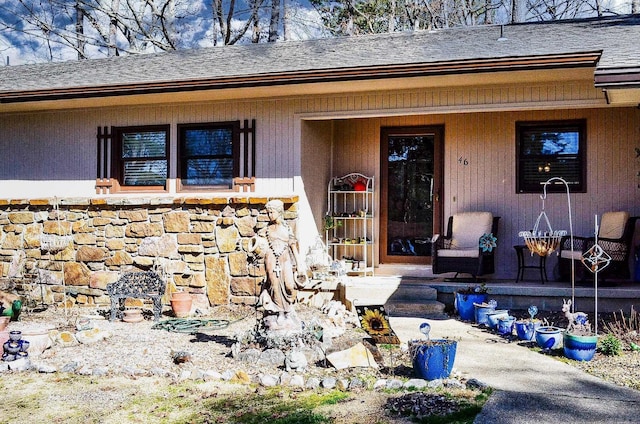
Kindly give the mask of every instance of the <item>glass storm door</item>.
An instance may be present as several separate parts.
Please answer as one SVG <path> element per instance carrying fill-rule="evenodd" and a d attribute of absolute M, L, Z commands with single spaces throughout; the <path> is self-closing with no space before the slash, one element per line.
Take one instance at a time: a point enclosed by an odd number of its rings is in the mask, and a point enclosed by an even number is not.
<path fill-rule="evenodd" d="M 441 218 L 441 196 L 443 127 L 399 127 L 397 128 L 381 128 L 381 173 L 382 179 L 380 225 L 380 263 L 404 263 L 431 264 L 431 237 L 440 228 Z"/>

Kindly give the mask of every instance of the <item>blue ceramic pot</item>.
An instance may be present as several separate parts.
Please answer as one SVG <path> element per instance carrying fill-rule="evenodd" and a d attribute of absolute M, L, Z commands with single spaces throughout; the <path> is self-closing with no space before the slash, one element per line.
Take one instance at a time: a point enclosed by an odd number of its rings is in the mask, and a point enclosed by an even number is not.
<path fill-rule="evenodd" d="M 542 326 L 535 330 L 535 336 L 536 342 L 538 346 L 544 349 L 557 349 L 562 347 L 563 338 L 562 334 L 563 330 L 557 327 L 551 326 Z"/>
<path fill-rule="evenodd" d="M 474 304 L 475 312 L 475 322 L 480 325 L 484 325 L 488 326 L 488 314 L 495 311 L 494 307 L 481 304 Z"/>
<path fill-rule="evenodd" d="M 502 317 L 498 319 L 498 323 L 497 328 L 498 333 L 502 335 L 511 335 L 513 332 L 513 326 L 515 321 L 515 317 L 511 316 L 505 316 L 507 317 Z"/>
<path fill-rule="evenodd" d="M 495 310 L 487 315 L 488 326 L 492 329 L 497 329 L 499 319 L 502 318 L 509 316 L 509 314 L 508 310 Z"/>
<path fill-rule="evenodd" d="M 536 321 L 532 322 L 529 320 L 524 320 L 522 321 L 516 321 L 515 324 L 516 333 L 519 339 L 527 341 L 533 341 L 535 337 L 535 330 L 541 326 L 541 321 Z"/>
<path fill-rule="evenodd" d="M 474 303 L 479 304 L 485 303 L 488 299 L 488 293 L 473 293 L 467 294 L 455 292 L 455 307 L 461 319 L 467 321 L 473 321 L 475 317 L 475 312 Z"/>
<path fill-rule="evenodd" d="M 413 359 L 413 365 L 415 373 L 420 377 L 427 380 L 435 380 L 449 377 L 453 367 L 457 348 L 457 341 L 442 339 L 436 339 L 436 340 L 412 342 L 410 349 Z"/>
<path fill-rule="evenodd" d="M 583 336 L 565 332 L 563 336 L 563 347 L 565 356 L 570 359 L 580 361 L 590 361 L 595 354 L 597 347 L 598 336 L 594 335 Z"/>

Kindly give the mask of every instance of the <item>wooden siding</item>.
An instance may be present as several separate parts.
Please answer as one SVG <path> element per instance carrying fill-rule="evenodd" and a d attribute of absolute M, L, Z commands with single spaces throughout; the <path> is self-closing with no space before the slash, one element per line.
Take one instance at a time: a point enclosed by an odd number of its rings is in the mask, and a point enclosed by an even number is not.
<path fill-rule="evenodd" d="M 333 174 L 338 175 L 353 171 L 359 171 L 376 176 L 379 183 L 380 156 L 379 151 L 380 127 L 387 126 L 427 125 L 445 125 L 445 146 L 444 219 L 457 211 L 488 210 L 501 217 L 497 258 L 499 265 L 499 278 L 515 277 L 516 259 L 512 246 L 524 242 L 518 235 L 518 231 L 531 229 L 542 207 L 539 194 L 516 194 L 516 169 L 515 122 L 520 121 L 571 119 L 587 119 L 587 193 L 571 194 L 574 235 L 592 236 L 595 216 L 611 210 L 627 210 L 634 216 L 640 216 L 640 190 L 636 174 L 640 169 L 640 162 L 635 157 L 634 150 L 640 139 L 640 111 L 635 108 L 612 108 L 608 109 L 591 109 L 450 114 L 344 120 L 336 123 L 334 134 Z M 569 229 L 566 193 L 548 195 L 546 210 L 554 229 Z M 548 262 L 548 271 L 551 277 L 556 261 L 552 256 Z"/>
<path fill-rule="evenodd" d="M 466 210 L 490 210 L 501 216 L 498 278 L 515 276 L 515 257 L 511 245 L 522 242 L 516 237 L 519 230 L 530 228 L 540 210 L 539 195 L 515 193 L 515 122 L 519 120 L 586 119 L 588 124 L 588 193 L 573 195 L 575 234 L 586 235 L 592 232 L 594 214 L 615 209 L 625 209 L 640 216 L 640 192 L 636 175 L 640 166 L 632 151 L 640 141 L 640 111 L 634 108 L 607 108 L 602 92 L 594 88 L 592 80 L 559 83 L 515 84 L 500 86 L 442 88 L 354 93 L 284 98 L 117 107 L 2 115 L 0 125 L 0 199 L 52 196 L 93 196 L 94 192 L 97 126 L 171 124 L 170 155 L 176 157 L 177 124 L 252 119 L 256 119 L 257 195 L 297 194 L 301 196 L 301 223 L 314 222 L 319 230 L 326 207 L 326 182 L 330 176 L 355 171 L 379 177 L 380 161 L 379 139 L 381 126 L 445 125 L 445 180 L 444 215 Z M 547 203 L 547 210 L 554 226 L 566 228 L 566 199 L 554 194 Z M 304 235 L 303 248 L 312 241 L 310 232 Z M 176 178 L 176 168 L 171 166 L 170 177 Z M 547 269 L 554 267 L 552 258 Z"/>

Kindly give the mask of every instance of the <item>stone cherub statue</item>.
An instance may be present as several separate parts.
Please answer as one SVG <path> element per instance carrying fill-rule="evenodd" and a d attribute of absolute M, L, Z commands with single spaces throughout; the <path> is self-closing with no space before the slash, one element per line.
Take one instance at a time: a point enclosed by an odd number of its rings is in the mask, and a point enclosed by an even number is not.
<path fill-rule="evenodd" d="M 271 330 L 294 330 L 301 329 L 301 324 L 295 315 L 294 306 L 297 295 L 297 289 L 303 286 L 306 279 L 306 271 L 305 262 L 301 260 L 298 250 L 297 241 L 290 226 L 284 220 L 284 206 L 281 200 L 272 200 L 266 203 L 266 209 L 269 219 L 269 224 L 258 232 L 252 240 L 249 250 L 256 255 L 264 259 L 266 275 L 266 280 L 259 298 L 259 302 L 268 314 L 264 317 L 265 326 Z"/>

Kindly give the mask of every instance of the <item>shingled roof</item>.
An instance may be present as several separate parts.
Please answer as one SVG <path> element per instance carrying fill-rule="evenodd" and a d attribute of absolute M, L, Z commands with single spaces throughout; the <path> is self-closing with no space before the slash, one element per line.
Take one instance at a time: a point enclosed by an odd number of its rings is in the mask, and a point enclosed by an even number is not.
<path fill-rule="evenodd" d="M 621 17 L 539 23 L 463 27 L 433 31 L 422 31 L 265 44 L 239 45 L 101 59 L 0 67 L 0 102 L 15 102 L 91 95 L 96 97 L 109 95 L 285 84 L 371 78 L 385 78 L 455 73 L 559 67 L 594 66 L 596 82 L 600 76 L 602 84 L 640 87 L 640 14 Z"/>

